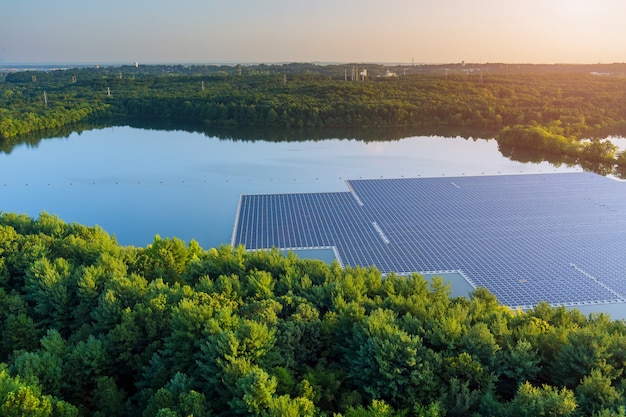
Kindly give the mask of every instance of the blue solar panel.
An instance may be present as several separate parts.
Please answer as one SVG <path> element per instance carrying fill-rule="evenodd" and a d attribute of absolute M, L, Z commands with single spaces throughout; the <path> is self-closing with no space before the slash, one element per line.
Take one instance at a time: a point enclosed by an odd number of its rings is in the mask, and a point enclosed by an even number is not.
<path fill-rule="evenodd" d="M 411 179 L 358 180 L 347 181 L 350 192 L 271 195 L 242 195 L 232 244 L 243 244 L 248 249 L 281 248 L 334 247 L 345 265 L 374 265 L 384 272 L 410 273 L 423 271 L 460 270 L 473 285 L 487 287 L 505 305 L 528 307 L 543 300 L 555 305 L 626 301 L 626 196 L 624 183 L 590 173 L 553 174 Z"/>

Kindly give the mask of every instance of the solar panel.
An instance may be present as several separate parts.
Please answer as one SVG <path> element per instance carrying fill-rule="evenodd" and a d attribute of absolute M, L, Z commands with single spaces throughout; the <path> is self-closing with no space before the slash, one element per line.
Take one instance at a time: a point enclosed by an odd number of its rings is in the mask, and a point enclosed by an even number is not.
<path fill-rule="evenodd" d="M 459 270 L 473 286 L 486 286 L 504 305 L 528 307 L 544 301 L 554 305 L 579 305 L 587 303 L 626 302 L 626 196 L 624 183 L 590 173 L 566 173 L 469 177 L 357 180 L 347 181 L 349 192 L 263 195 L 245 195 L 241 197 L 232 243 L 245 245 L 247 249 L 281 248 L 334 247 L 345 265 L 377 266 L 382 272 L 410 273 L 423 271 Z"/>

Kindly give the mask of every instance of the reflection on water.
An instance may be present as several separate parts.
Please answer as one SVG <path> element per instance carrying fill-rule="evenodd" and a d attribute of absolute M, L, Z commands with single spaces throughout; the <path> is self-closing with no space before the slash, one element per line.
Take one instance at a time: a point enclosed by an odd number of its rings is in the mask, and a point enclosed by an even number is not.
<path fill-rule="evenodd" d="M 292 252 L 297 256 L 302 259 L 311 259 L 322 260 L 328 264 L 332 264 L 336 259 L 335 253 L 331 247 L 326 249 L 294 249 L 282 252 L 286 255 L 290 252 Z"/>
<path fill-rule="evenodd" d="M 450 297 L 469 297 L 474 289 L 472 286 L 460 272 L 446 272 L 444 273 L 424 273 L 422 274 L 427 280 L 432 281 L 433 278 L 439 277 L 443 279 L 445 283 L 450 284 Z"/>
<path fill-rule="evenodd" d="M 112 126 L 127 126 L 145 130 L 168 131 L 178 131 L 201 134 L 209 138 L 233 141 L 296 142 L 309 141 L 321 141 L 329 139 L 352 139 L 365 142 L 392 141 L 409 137 L 424 136 L 454 137 L 469 138 L 493 138 L 498 131 L 491 128 L 457 127 L 449 126 L 437 126 L 386 128 L 297 128 L 209 127 L 200 124 L 148 119 L 148 120 L 135 119 L 131 121 L 125 120 L 107 120 L 91 122 L 83 122 L 22 136 L 6 141 L 0 141 L 0 152 L 11 153 L 14 147 L 24 145 L 35 147 L 41 142 L 50 138 L 66 138 L 75 133 L 79 134 L 86 131 L 108 128 Z"/>

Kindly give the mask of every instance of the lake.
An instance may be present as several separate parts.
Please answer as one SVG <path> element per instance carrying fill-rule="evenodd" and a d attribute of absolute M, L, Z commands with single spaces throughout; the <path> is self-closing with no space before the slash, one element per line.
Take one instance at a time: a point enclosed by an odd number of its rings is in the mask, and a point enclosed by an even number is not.
<path fill-rule="evenodd" d="M 177 237 L 185 241 L 195 239 L 205 249 L 230 242 L 239 196 L 245 194 L 347 191 L 344 179 L 418 177 L 580 171 L 579 167 L 556 167 L 548 163 L 526 163 L 516 162 L 502 156 L 495 140 L 433 137 L 407 137 L 403 139 L 368 142 L 350 139 L 307 140 L 294 134 L 296 141 L 232 140 L 208 136 L 202 133 L 175 130 L 165 131 L 119 126 L 74 133 L 65 138 L 44 139 L 35 145 L 17 145 L 7 153 L 0 154 L 0 210 L 27 214 L 34 217 L 43 211 L 57 215 L 65 221 L 100 226 L 115 236 L 120 244 L 144 246 L 152 242 L 156 233 L 163 237 Z"/>

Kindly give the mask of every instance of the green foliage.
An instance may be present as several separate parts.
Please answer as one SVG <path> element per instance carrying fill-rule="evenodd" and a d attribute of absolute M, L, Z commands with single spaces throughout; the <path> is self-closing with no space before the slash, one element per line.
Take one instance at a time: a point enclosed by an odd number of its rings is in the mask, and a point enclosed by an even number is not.
<path fill-rule="evenodd" d="M 410 335 L 398 328 L 395 316 L 392 311 L 377 309 L 370 314 L 360 325 L 353 325 L 354 336 L 347 343 L 345 356 L 348 363 L 349 376 L 362 390 L 366 399 L 384 399 L 395 405 L 404 407 L 417 401 L 422 402 L 433 396 L 433 382 L 434 376 L 429 353 L 418 336 Z"/>
<path fill-rule="evenodd" d="M 506 398 L 512 398 L 519 385 L 526 381 L 535 380 L 539 372 L 539 364 L 541 360 L 536 350 L 530 342 L 524 339 L 518 339 L 513 346 L 509 346 L 506 350 L 498 351 L 497 358 L 499 363 L 498 368 L 500 375 L 498 382 L 499 392 Z"/>
<path fill-rule="evenodd" d="M 360 406 L 356 408 L 351 408 L 345 413 L 345 417 L 401 417 L 407 414 L 404 412 L 400 413 L 394 411 L 392 407 L 391 407 L 382 400 L 373 400 L 371 404 L 368 407 Z"/>
<path fill-rule="evenodd" d="M 159 389 L 150 399 L 143 415 L 147 417 L 162 414 L 172 413 L 178 416 L 186 416 L 191 415 L 200 417 L 208 415 L 205 395 L 192 389 L 193 382 L 186 374 L 176 373 L 173 377 L 164 387 Z"/>
<path fill-rule="evenodd" d="M 158 238 L 147 248 L 121 247 L 101 229 L 68 224 L 48 214 L 37 220 L 5 213 L 0 218 L 0 257 L 5 278 L 0 281 L 0 354 L 0 411 L 1 415 L 188 416 L 254 415 L 259 416 L 439 416 L 624 415 L 626 325 L 602 315 L 583 316 L 579 311 L 540 304 L 530 311 L 509 311 L 484 289 L 477 289 L 470 298 L 449 298 L 449 288 L 440 278 L 429 282 L 417 274 L 406 277 L 382 274 L 373 268 L 342 268 L 273 251 L 255 252 L 225 246 L 205 251 L 194 243 Z"/>
<path fill-rule="evenodd" d="M 106 376 L 96 378 L 96 388 L 93 393 L 94 397 L 94 407 L 97 411 L 94 415 L 98 417 L 100 416 L 105 417 L 121 417 L 125 415 L 125 393 L 119 389 L 113 378 Z"/>
<path fill-rule="evenodd" d="M 313 402 L 309 399 L 300 397 L 293 399 L 286 395 L 283 395 L 278 397 L 273 397 L 270 401 L 266 411 L 263 411 L 261 415 L 269 417 L 311 417 L 315 415 L 315 407 Z"/>
<path fill-rule="evenodd" d="M 523 417 L 546 416 L 570 416 L 574 415 L 577 405 L 574 393 L 566 388 L 559 389 L 546 385 L 540 387 L 536 387 L 527 382 L 521 385 L 515 397 L 510 404 L 511 408 L 511 415 Z"/>
<path fill-rule="evenodd" d="M 547 127 L 536 124 L 530 125 L 518 125 L 503 128 L 498 134 L 496 138 L 501 149 L 505 155 L 512 156 L 516 149 L 527 149 L 541 155 L 543 159 L 549 159 L 548 155 L 566 162 L 579 163 L 584 167 L 604 175 L 611 173 L 614 165 L 623 166 L 624 162 L 617 153 L 618 148 L 608 140 L 593 139 L 589 141 L 581 141 L 572 136 L 568 137 L 563 135 L 564 129 L 560 127 L 560 122 Z"/>
<path fill-rule="evenodd" d="M 9 374 L 5 364 L 0 364 L 0 415 L 10 417 L 22 417 L 26 416 L 41 417 L 76 417 L 80 414 L 77 408 L 66 402 L 49 395 L 42 394 L 41 390 L 36 383 L 22 381 L 19 376 L 13 377 Z"/>
<path fill-rule="evenodd" d="M 568 343 L 563 345 L 556 355 L 552 363 L 551 370 L 558 379 L 560 384 L 572 387 L 576 386 L 583 378 L 591 374 L 592 370 L 597 369 L 601 370 L 603 375 L 613 376 L 613 368 L 608 360 L 612 350 L 609 343 L 610 337 L 605 331 L 599 330 L 593 326 L 588 326 L 582 329 L 576 329 L 569 333 L 568 338 Z"/>
<path fill-rule="evenodd" d="M 38 340 L 39 330 L 34 320 L 30 317 L 23 313 L 16 314 L 8 313 L 5 318 L 0 335 L 0 351 L 4 358 L 15 351 L 22 350 L 30 350 L 35 349 L 38 345 Z"/>
<path fill-rule="evenodd" d="M 187 265 L 191 262 L 198 260 L 201 253 L 201 249 L 196 241 L 191 241 L 188 248 L 182 240 L 175 238 L 169 239 L 163 239 L 156 235 L 152 244 L 148 245 L 145 251 L 140 251 L 138 264 L 141 264 L 141 269 L 143 276 L 149 280 L 160 278 L 169 283 L 183 282 L 182 277 Z"/>
<path fill-rule="evenodd" d="M 623 400 L 617 389 L 612 384 L 612 380 L 605 375 L 598 369 L 593 369 L 589 375 L 584 377 L 576 388 L 575 392 L 579 402 L 580 410 L 583 415 L 592 415 L 606 408 L 611 409 L 616 409 Z"/>
<path fill-rule="evenodd" d="M 498 135 L 497 139 L 499 144 L 518 146 L 524 148 L 530 148 L 539 151 L 556 154 L 568 154 L 575 155 L 580 152 L 579 146 L 576 140 L 563 136 L 561 130 L 556 128 L 552 129 L 537 125 L 526 126 L 516 125 L 516 126 L 504 128 Z"/>

